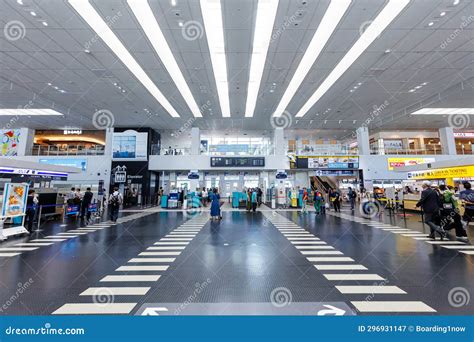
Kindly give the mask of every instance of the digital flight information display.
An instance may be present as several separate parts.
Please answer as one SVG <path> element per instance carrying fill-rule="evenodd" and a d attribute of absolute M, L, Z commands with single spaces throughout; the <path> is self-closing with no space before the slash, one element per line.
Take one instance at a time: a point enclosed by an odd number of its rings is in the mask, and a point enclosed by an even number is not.
<path fill-rule="evenodd" d="M 265 167 L 265 157 L 211 157 L 211 167 Z"/>

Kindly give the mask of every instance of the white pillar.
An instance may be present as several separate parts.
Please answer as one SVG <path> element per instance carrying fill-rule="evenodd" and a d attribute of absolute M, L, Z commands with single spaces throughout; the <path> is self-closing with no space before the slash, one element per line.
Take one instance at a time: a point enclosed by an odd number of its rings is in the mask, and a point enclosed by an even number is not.
<path fill-rule="evenodd" d="M 442 148 L 442 150 L 443 154 L 452 155 L 457 155 L 453 128 L 451 127 L 444 127 L 439 129 L 439 136 Z"/>
<path fill-rule="evenodd" d="M 279 127 L 274 129 L 274 145 L 275 155 L 286 155 L 286 151 L 285 150 L 286 148 L 284 138 L 284 131 L 282 127 Z"/>
<path fill-rule="evenodd" d="M 106 128 L 105 133 L 105 143 L 104 156 L 107 158 L 112 158 L 113 138 L 113 136 L 114 128 Z"/>
<path fill-rule="evenodd" d="M 370 155 L 370 154 L 369 133 L 368 128 L 364 126 L 360 127 L 356 130 L 358 147 L 359 151 L 359 155 Z"/>
<path fill-rule="evenodd" d="M 191 130 L 191 155 L 199 155 L 200 153 L 200 131 L 198 127 L 192 127 Z"/>
<path fill-rule="evenodd" d="M 35 131 L 34 129 L 26 128 L 20 128 L 20 133 L 18 145 L 18 151 L 17 149 L 18 156 L 26 156 L 31 155 L 32 149 L 34 142 L 34 137 Z"/>

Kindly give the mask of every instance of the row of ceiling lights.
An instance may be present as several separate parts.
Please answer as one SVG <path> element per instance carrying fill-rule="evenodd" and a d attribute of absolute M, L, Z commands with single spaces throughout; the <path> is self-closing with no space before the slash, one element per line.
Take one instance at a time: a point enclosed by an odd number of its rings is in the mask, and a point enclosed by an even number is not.
<path fill-rule="evenodd" d="M 62 89 L 61 89 L 57 86 L 52 84 L 52 83 L 51 84 L 50 82 L 46 84 L 51 87 L 55 90 L 61 93 L 66 93 L 66 91 Z"/>
<path fill-rule="evenodd" d="M 47 27 L 48 25 L 48 23 L 44 20 L 41 19 L 38 15 L 36 11 L 29 9 L 25 9 L 28 10 L 30 15 L 34 17 L 39 21 L 40 21 L 43 26 Z M 24 0 L 16 0 L 17 4 L 21 6 L 26 6 L 24 2 Z"/>
<path fill-rule="evenodd" d="M 351 93 L 358 89 L 363 83 L 362 82 L 358 82 L 355 86 L 352 87 L 354 88 L 350 89 L 350 91 Z"/>
<path fill-rule="evenodd" d="M 427 25 L 429 27 L 434 26 L 434 24 L 440 19 L 432 19 L 434 20 L 429 21 Z M 447 13 L 448 12 L 444 10 L 440 12 L 437 18 L 443 18 Z M 452 4 L 452 6 L 457 6 L 460 2 L 460 0 L 454 0 Z"/>
<path fill-rule="evenodd" d="M 309 111 L 367 48 L 388 26 L 408 4 L 411 0 L 390 0 L 347 53 L 298 112 L 296 117 L 302 117 Z M 213 0 L 200 0 L 201 11 L 214 74 L 220 107 L 223 117 L 230 117 L 229 93 L 221 2 Z M 327 9 L 289 85 L 281 99 L 273 116 L 281 116 L 293 97 L 350 6 L 352 0 L 332 0 Z M 253 117 L 259 91 L 278 6 L 280 0 L 258 1 L 249 77 L 245 117 Z M 203 117 L 154 15 L 147 0 L 127 0 L 127 3 L 177 87 L 195 117 Z M 72 6 L 173 118 L 180 116 L 177 112 L 89 2 L 81 0 L 68 0 Z M 171 6 L 177 6 L 177 0 L 171 0 Z"/>
<path fill-rule="evenodd" d="M 428 83 L 429 82 L 424 82 L 420 84 L 409 90 L 410 93 L 412 93 L 422 88 L 422 87 L 427 85 Z"/>

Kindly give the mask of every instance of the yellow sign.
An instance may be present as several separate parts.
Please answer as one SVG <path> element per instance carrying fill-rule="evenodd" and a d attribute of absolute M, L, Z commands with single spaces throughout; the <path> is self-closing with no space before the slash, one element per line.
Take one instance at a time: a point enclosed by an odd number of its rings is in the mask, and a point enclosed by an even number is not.
<path fill-rule="evenodd" d="M 435 158 L 426 158 L 416 157 L 412 158 L 406 157 L 402 157 L 398 158 L 389 158 L 387 159 L 388 163 L 388 170 L 392 170 L 396 167 L 400 167 L 407 166 L 422 164 L 435 162 Z"/>
<path fill-rule="evenodd" d="M 474 177 L 474 164 L 469 166 L 456 167 L 448 168 L 443 168 L 430 170 L 414 171 L 408 173 L 408 179 L 434 179 L 457 178 L 470 178 Z"/>

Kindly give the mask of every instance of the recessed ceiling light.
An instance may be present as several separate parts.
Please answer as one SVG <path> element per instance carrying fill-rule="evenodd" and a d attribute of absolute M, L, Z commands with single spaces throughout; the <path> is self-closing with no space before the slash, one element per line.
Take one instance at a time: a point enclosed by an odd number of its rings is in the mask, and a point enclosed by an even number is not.
<path fill-rule="evenodd" d="M 170 2 L 171 6 L 175 7 L 177 4 L 177 0 L 170 0 Z"/>
<path fill-rule="evenodd" d="M 17 3 L 20 5 L 24 5 L 23 0 L 17 0 Z"/>
<path fill-rule="evenodd" d="M 409 92 L 414 92 L 416 90 L 414 89 L 410 89 Z"/>
<path fill-rule="evenodd" d="M 263 74 L 264 68 L 269 46 L 271 42 L 272 33 L 279 2 L 279 0 L 270 0 L 266 1 L 258 1 L 256 20 L 253 42 L 249 75 L 249 81 L 247 91 L 247 97 L 245 113 L 245 117 L 253 117 L 256 105 L 259 90 Z"/>
<path fill-rule="evenodd" d="M 310 98 L 299 111 L 296 116 L 301 117 L 305 115 L 349 68 L 371 44 L 390 24 L 401 12 L 408 4 L 411 0 L 390 0 L 383 9 L 367 28 L 356 42 L 326 78 Z"/>
<path fill-rule="evenodd" d="M 354 92 L 353 88 L 352 90 L 351 88 L 350 92 Z"/>
<path fill-rule="evenodd" d="M 444 11 L 440 13 L 440 17 L 442 17 L 446 15 L 446 12 Z"/>
<path fill-rule="evenodd" d="M 294 74 L 273 115 L 276 116 L 281 116 L 296 93 L 301 84 L 327 43 L 351 3 L 351 0 L 333 0 L 329 5 L 319 25 Z"/>
<path fill-rule="evenodd" d="M 68 0 L 71 5 L 114 53 L 130 71 L 142 84 L 150 93 L 163 107 L 172 117 L 180 117 L 177 112 L 167 99 L 161 92 L 142 68 L 113 32 L 105 21 L 101 17 L 94 8 L 88 1 L 78 0 Z"/>
<path fill-rule="evenodd" d="M 37 16 L 36 12 L 32 11 L 30 11 L 30 14 L 35 17 Z"/>
<path fill-rule="evenodd" d="M 47 83 L 47 85 L 51 86 L 52 84 L 51 83 Z"/>
<path fill-rule="evenodd" d="M 420 85 L 416 86 L 415 85 L 415 89 L 419 89 L 423 86 L 418 86 Z"/>
<path fill-rule="evenodd" d="M 411 113 L 413 115 L 457 115 L 461 114 L 466 115 L 474 115 L 474 108 L 424 108 Z"/>
<path fill-rule="evenodd" d="M 217 91 L 223 117 L 230 117 L 229 92 L 224 38 L 223 20 L 222 15 L 221 2 L 218 0 L 200 0 L 200 4 L 210 53 L 211 62 L 215 78 Z"/>
<path fill-rule="evenodd" d="M 52 87 L 57 90 L 60 89 L 56 86 Z"/>
<path fill-rule="evenodd" d="M 56 111 L 55 110 L 46 108 L 47 109 L 19 109 L 15 108 L 13 109 L 0 109 L 0 116 L 44 116 L 48 115 L 55 116 L 63 116 L 63 114 Z"/>
<path fill-rule="evenodd" d="M 183 27 L 184 25 L 183 21 L 178 21 L 178 25 L 179 27 Z"/>
<path fill-rule="evenodd" d="M 48 23 L 45 21 L 44 22 L 43 20 L 42 25 L 46 27 L 48 26 Z"/>
<path fill-rule="evenodd" d="M 454 0 L 453 5 L 454 6 L 458 5 L 460 2 L 460 0 Z"/>
<path fill-rule="evenodd" d="M 362 82 L 359 82 L 358 84 L 359 86 L 362 85 Z"/>
<path fill-rule="evenodd" d="M 429 21 L 428 26 L 433 26 L 434 24 L 434 22 L 430 22 Z"/>
<path fill-rule="evenodd" d="M 391 52 L 391 49 L 387 49 L 383 52 L 387 54 Z"/>
<path fill-rule="evenodd" d="M 423 82 L 422 85 L 424 86 L 428 84 L 428 82 Z"/>
<path fill-rule="evenodd" d="M 147 0 L 128 0 L 127 2 L 138 21 L 162 62 L 190 109 L 194 117 L 202 117 L 200 110 L 182 73 L 167 42 Z"/>

